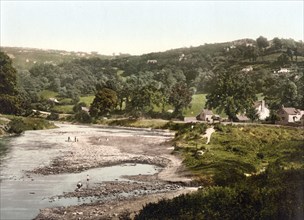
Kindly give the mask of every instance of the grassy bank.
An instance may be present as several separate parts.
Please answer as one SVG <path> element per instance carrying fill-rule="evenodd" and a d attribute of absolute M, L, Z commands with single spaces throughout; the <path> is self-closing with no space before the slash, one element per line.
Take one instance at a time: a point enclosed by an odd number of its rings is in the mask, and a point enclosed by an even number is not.
<path fill-rule="evenodd" d="M 22 117 L 9 115 L 5 115 L 1 117 L 6 119 L 4 124 L 2 124 L 2 128 L 6 127 L 6 130 L 2 129 L 2 133 L 1 131 L 0 134 L 4 135 L 8 132 L 9 133 L 14 133 L 19 134 L 27 130 L 39 130 L 55 128 L 57 127 L 51 122 L 47 120 L 39 118 Z"/>
<path fill-rule="evenodd" d="M 304 211 L 303 185 L 304 181 L 304 130 L 283 127 L 230 125 L 225 126 L 219 125 L 215 126 L 216 132 L 212 134 L 210 145 L 206 143 L 206 139 L 200 135 L 207 129 L 206 125 L 196 124 L 192 127 L 186 124 L 178 130 L 174 139 L 175 147 L 175 152 L 183 156 L 186 165 L 197 179 L 204 187 L 195 193 L 180 196 L 171 200 L 163 200 L 156 204 L 150 203 L 145 206 L 135 219 L 205 219 L 209 220 L 232 219 L 268 219 L 272 220 L 279 219 L 303 219 Z"/>
<path fill-rule="evenodd" d="M 176 151 L 184 156 L 184 162 L 197 178 L 203 179 L 212 184 L 226 185 L 232 183 L 238 178 L 242 178 L 244 173 L 249 174 L 257 173 L 265 169 L 269 164 L 279 160 L 282 165 L 286 169 L 303 167 L 303 162 L 304 152 L 303 146 L 304 140 L 304 130 L 281 127 L 258 126 L 226 125 L 228 126 L 219 125 L 215 126 L 216 132 L 212 134 L 211 141 L 207 146 L 206 142 L 206 138 L 202 137 L 197 131 L 202 130 L 201 125 L 195 125 L 194 131 L 187 130 L 179 132 L 175 139 Z"/>

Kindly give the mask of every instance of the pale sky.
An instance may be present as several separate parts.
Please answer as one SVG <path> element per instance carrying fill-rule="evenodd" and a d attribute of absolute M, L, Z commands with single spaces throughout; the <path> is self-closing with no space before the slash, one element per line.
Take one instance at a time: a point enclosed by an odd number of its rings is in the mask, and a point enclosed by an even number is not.
<path fill-rule="evenodd" d="M 134 55 L 183 47 L 198 46 L 207 43 L 225 42 L 245 38 L 255 39 L 262 35 L 270 40 L 275 37 L 284 38 L 292 38 L 296 40 L 304 40 L 303 19 L 304 1 L 261 1 L 226 1 L 88 1 L 16 1 L 0 0 L 1 4 L 1 46 L 15 46 L 48 49 L 59 49 L 71 51 L 97 51 L 101 54 L 124 53 L 129 53 Z"/>

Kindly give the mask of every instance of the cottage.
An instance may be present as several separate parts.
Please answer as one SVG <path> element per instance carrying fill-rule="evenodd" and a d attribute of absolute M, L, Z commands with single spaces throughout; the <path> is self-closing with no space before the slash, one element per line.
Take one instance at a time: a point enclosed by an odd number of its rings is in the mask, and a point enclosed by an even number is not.
<path fill-rule="evenodd" d="M 301 118 L 304 114 L 304 111 L 291 107 L 284 107 L 284 106 L 277 112 L 280 119 L 279 123 L 285 124 L 297 122 L 300 122 Z"/>
<path fill-rule="evenodd" d="M 265 106 L 265 101 L 263 100 L 259 101 L 254 103 L 254 108 L 256 109 L 259 116 L 259 120 L 264 120 L 268 117 L 270 116 L 270 111 L 266 105 Z"/>
<path fill-rule="evenodd" d="M 213 119 L 212 118 L 214 114 L 213 114 L 212 110 L 207 109 L 203 109 L 200 114 L 196 116 L 196 119 L 199 120 L 209 122 L 213 122 Z"/>
<path fill-rule="evenodd" d="M 240 71 L 244 72 L 248 72 L 253 71 L 253 67 L 251 66 L 244 68 Z"/>
<path fill-rule="evenodd" d="M 49 101 L 55 103 L 59 103 L 59 101 L 55 98 L 49 98 Z"/>
<path fill-rule="evenodd" d="M 237 116 L 236 114 L 236 120 L 239 122 L 249 122 L 250 120 L 246 115 L 242 114 L 238 114 Z"/>
<path fill-rule="evenodd" d="M 86 107 L 81 107 L 81 110 L 86 112 L 89 113 L 90 109 Z"/>
<path fill-rule="evenodd" d="M 280 73 L 290 73 L 291 71 L 287 68 L 282 68 L 277 72 Z"/>

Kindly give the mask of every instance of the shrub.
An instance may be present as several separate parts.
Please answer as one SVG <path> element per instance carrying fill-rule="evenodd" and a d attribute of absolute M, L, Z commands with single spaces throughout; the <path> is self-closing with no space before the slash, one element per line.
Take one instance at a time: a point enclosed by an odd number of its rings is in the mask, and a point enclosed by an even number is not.
<path fill-rule="evenodd" d="M 26 130 L 26 125 L 22 119 L 20 118 L 14 118 L 8 123 L 7 127 L 8 127 L 7 131 L 10 133 L 20 134 Z"/>
<path fill-rule="evenodd" d="M 77 111 L 79 112 L 75 114 L 75 118 L 78 122 L 85 123 L 90 123 L 92 122 L 92 118 L 91 117 L 86 111 L 80 110 L 81 111 Z"/>
<path fill-rule="evenodd" d="M 47 116 L 47 119 L 50 120 L 58 120 L 59 118 L 59 114 L 57 113 L 52 112 L 51 114 Z"/>

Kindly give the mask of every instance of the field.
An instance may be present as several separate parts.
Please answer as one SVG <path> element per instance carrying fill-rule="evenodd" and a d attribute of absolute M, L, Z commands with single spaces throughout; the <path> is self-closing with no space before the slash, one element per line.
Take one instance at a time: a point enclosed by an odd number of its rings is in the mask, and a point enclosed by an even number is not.
<path fill-rule="evenodd" d="M 278 160 L 285 169 L 298 168 L 302 167 L 304 154 L 303 148 L 304 136 L 304 130 L 279 127 L 245 125 L 218 125 L 215 127 L 216 131 L 211 137 L 211 141 L 207 146 L 206 139 L 201 136 L 201 132 L 206 128 L 205 125 L 196 125 L 192 131 L 186 129 L 179 132 L 175 140 L 176 150 L 184 155 L 185 163 L 198 178 L 203 178 L 214 181 L 218 184 L 228 183 L 238 177 L 246 173 L 250 175 L 254 173 L 258 173 L 264 170 L 268 165 Z"/>

